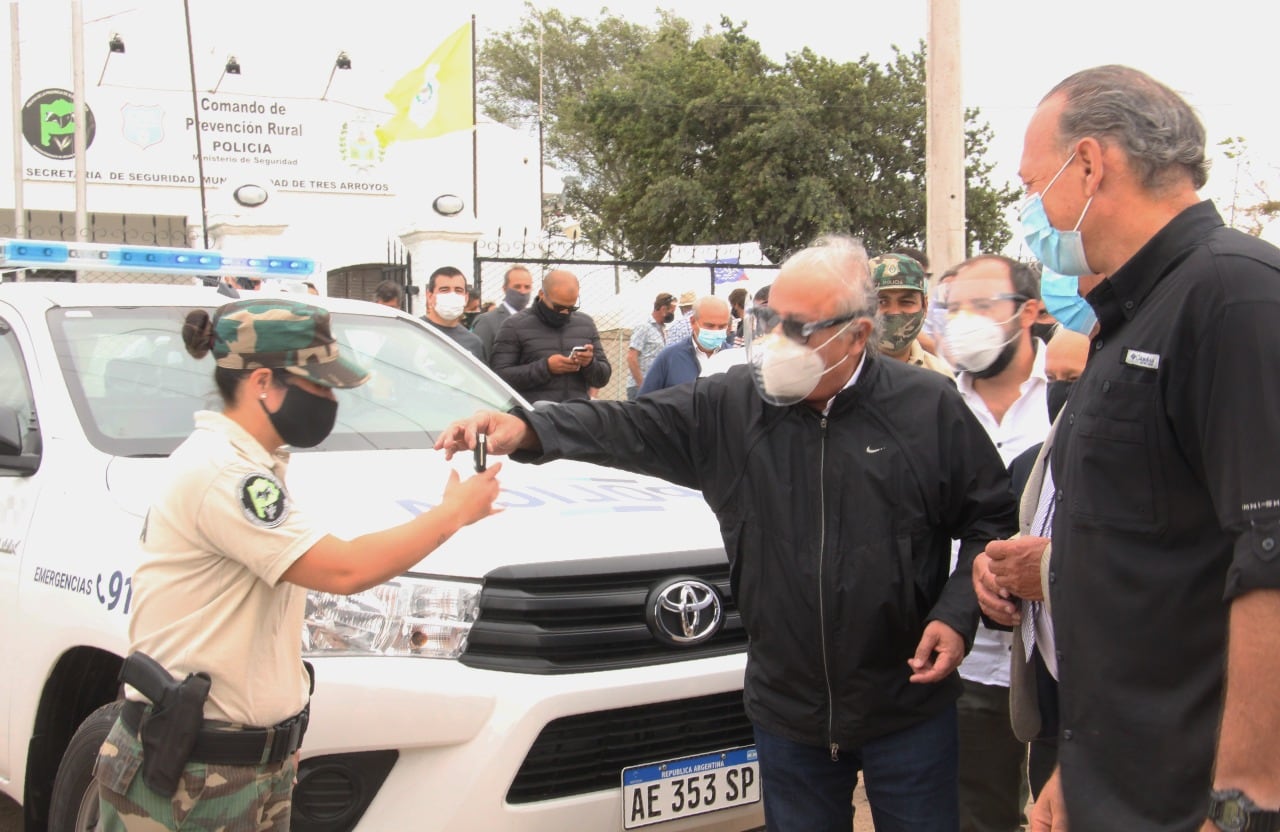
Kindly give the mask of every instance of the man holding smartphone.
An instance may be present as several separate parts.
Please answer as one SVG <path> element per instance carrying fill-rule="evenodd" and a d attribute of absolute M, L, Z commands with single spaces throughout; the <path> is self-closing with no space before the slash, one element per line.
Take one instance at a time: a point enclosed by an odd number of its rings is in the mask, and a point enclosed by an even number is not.
<path fill-rule="evenodd" d="M 591 317 L 578 311 L 579 283 L 577 277 L 565 270 L 551 270 L 544 278 L 536 299 L 529 307 L 508 319 L 499 331 L 490 361 L 493 370 L 530 401 L 562 401 L 590 398 L 590 389 L 603 387 L 608 383 L 612 370 Z"/>

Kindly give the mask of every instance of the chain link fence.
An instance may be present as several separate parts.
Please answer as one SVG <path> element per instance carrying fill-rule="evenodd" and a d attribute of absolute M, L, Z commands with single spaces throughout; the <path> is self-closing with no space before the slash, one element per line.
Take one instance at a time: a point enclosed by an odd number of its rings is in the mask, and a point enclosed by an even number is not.
<path fill-rule="evenodd" d="M 621 260 L 597 249 L 573 241 L 524 238 L 517 240 L 484 240 L 476 243 L 475 275 L 482 302 L 501 303 L 504 296 L 503 281 L 507 270 L 520 265 L 533 274 L 535 294 L 542 276 L 554 269 L 564 269 L 578 276 L 580 287 L 579 306 L 594 320 L 613 373 L 608 385 L 599 391 L 599 398 L 624 399 L 628 375 L 626 360 L 632 329 L 650 319 L 655 298 L 666 291 L 679 298 L 712 295 L 725 297 L 737 287 L 747 288 L 749 295 L 772 282 L 778 266 L 767 261 L 756 244 L 712 246 L 673 246 L 662 261 Z"/>

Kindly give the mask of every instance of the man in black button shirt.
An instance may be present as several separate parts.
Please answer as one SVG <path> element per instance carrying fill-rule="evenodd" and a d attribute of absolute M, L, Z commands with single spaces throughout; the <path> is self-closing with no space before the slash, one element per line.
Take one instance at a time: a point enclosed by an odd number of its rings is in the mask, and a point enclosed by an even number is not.
<path fill-rule="evenodd" d="M 1061 499 L 1053 523 L 1049 589 L 1060 658 L 1060 767 L 1035 806 L 1033 829 L 1116 829 L 1209 830 L 1210 790 L 1239 789 L 1262 810 L 1280 810 L 1280 652 L 1274 649 L 1280 618 L 1280 298 L 1280 250 L 1225 226 L 1213 205 L 1195 194 L 1207 179 L 1203 128 L 1187 104 L 1167 87 L 1130 68 L 1109 66 L 1082 71 L 1062 82 L 1042 100 L 1028 128 L 1019 172 L 1029 196 L 1021 212 L 1026 242 L 1049 269 L 1066 274 L 1102 273 L 1107 278 L 1087 296 L 1100 321 L 1089 360 L 1059 422 L 1050 464 Z M 1241 799 L 1215 792 L 1213 800 L 1241 812 Z"/>

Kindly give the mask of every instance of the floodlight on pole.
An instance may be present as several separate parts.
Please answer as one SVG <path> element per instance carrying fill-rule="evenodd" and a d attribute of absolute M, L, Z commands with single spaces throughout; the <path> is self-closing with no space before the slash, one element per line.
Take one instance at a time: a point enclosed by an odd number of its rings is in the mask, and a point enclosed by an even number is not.
<path fill-rule="evenodd" d="M 337 56 L 331 71 L 324 91 L 320 99 L 325 99 L 330 88 L 335 74 L 337 70 L 350 70 L 352 67 L 351 59 L 345 51 L 340 51 Z"/>
<path fill-rule="evenodd" d="M 119 33 L 112 33 L 108 43 L 108 50 L 97 82 L 97 86 L 101 86 L 105 73 L 107 67 L 113 54 L 125 54 L 126 50 L 124 41 Z"/>
<path fill-rule="evenodd" d="M 228 75 L 241 75 L 241 67 L 234 55 L 229 55 L 217 82 L 211 92 L 215 94 L 218 90 L 223 79 Z"/>

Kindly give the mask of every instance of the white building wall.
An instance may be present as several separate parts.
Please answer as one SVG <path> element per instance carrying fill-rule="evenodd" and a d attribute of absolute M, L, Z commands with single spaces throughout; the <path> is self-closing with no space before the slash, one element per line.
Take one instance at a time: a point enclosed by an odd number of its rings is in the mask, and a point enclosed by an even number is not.
<path fill-rule="evenodd" d="M 204 149 L 208 221 L 285 226 L 272 253 L 312 256 L 326 268 L 385 260 L 387 242 L 407 228 L 424 228 L 436 221 L 431 202 L 442 193 L 462 196 L 467 227 L 486 235 L 540 227 L 537 138 L 490 122 L 478 127 L 479 215 L 473 217 L 472 133 L 463 131 L 427 140 L 395 142 L 380 152 L 372 132 L 394 109 L 382 96 L 395 80 L 421 62 L 446 35 L 467 19 L 463 11 L 408 40 L 393 19 L 372 17 L 346 5 L 192 0 L 197 96 Z M 90 176 L 86 201 L 89 212 L 186 216 L 199 247 L 201 219 L 190 86 L 182 4 L 157 0 L 84 0 L 86 101 L 94 116 L 96 134 L 85 156 Z M 72 89 L 69 2 L 24 2 L 20 4 L 22 102 L 45 89 Z M 74 211 L 73 160 L 47 158 L 22 141 L 24 207 L 30 210 Z M 237 205 L 231 195 L 240 185 L 258 185 L 269 193 L 266 204 L 250 209 Z M 0 165 L 0 208 L 14 207 L 12 164 Z M 7 38 L 0 42 L 0 72 L 9 91 L 12 59 Z M 332 72 L 339 49 L 351 55 L 353 69 Z M 118 31 L 127 46 L 124 54 L 109 54 L 108 41 Z M 236 55 L 242 74 L 221 76 L 227 55 Z M 0 134 L 0 158 L 13 159 L 11 134 Z M 415 263 L 415 272 L 424 277 L 439 263 Z M 341 12 L 348 20 L 322 19 Z M 332 71 L 329 94 L 320 97 Z M 470 272 L 470 262 L 453 264 Z"/>

